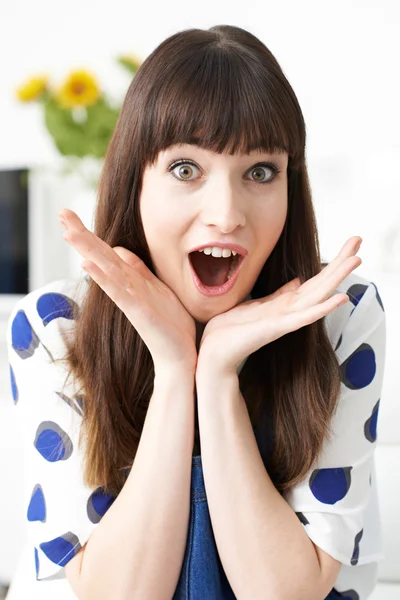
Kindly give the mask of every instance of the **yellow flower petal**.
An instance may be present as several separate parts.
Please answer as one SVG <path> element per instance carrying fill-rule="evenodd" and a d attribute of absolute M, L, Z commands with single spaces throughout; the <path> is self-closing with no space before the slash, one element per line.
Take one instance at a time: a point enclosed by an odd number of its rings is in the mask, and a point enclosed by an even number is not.
<path fill-rule="evenodd" d="M 82 69 L 71 72 L 70 74 L 62 86 L 61 86 L 56 94 L 56 98 L 63 108 L 70 108 L 82 106 L 84 107 L 92 105 L 98 100 L 101 94 L 101 91 L 96 78 L 88 72 Z"/>
<path fill-rule="evenodd" d="M 49 77 L 46 75 L 33 77 L 28 80 L 23 84 L 16 89 L 16 96 L 19 101 L 24 102 L 30 102 L 36 100 L 46 89 Z"/>

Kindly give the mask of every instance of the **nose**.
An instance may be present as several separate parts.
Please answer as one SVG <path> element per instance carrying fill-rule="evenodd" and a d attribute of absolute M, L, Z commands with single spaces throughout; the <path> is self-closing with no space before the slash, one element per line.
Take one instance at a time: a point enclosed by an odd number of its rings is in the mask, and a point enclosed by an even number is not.
<path fill-rule="evenodd" d="M 227 181 L 221 182 L 219 181 L 212 189 L 208 189 L 203 203 L 202 214 L 202 220 L 204 225 L 217 227 L 221 232 L 228 233 L 232 232 L 238 227 L 244 227 L 246 220 L 243 205 L 244 200 L 239 191 L 235 189 L 233 185 Z"/>

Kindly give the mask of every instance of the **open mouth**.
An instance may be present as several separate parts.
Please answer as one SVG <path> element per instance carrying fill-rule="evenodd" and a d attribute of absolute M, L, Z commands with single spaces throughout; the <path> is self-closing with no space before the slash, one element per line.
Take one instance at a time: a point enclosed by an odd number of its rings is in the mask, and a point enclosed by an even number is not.
<path fill-rule="evenodd" d="M 215 257 L 211 255 L 206 255 L 204 252 L 196 251 L 189 254 L 189 259 L 199 279 L 205 286 L 212 287 L 218 287 L 223 285 L 233 277 L 244 258 L 245 257 L 237 253 L 235 256 L 231 255 L 230 257 Z"/>

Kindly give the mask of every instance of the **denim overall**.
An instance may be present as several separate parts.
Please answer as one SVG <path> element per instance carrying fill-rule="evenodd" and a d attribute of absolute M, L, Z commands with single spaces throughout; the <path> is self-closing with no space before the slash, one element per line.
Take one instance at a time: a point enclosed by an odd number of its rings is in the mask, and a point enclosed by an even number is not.
<path fill-rule="evenodd" d="M 193 455 L 192 460 L 191 487 L 191 500 L 188 533 L 184 558 L 178 583 L 172 600 L 236 600 L 222 565 L 216 545 L 210 519 L 202 468 L 201 455 Z M 265 458 L 272 449 L 271 435 L 260 436 L 260 428 L 253 427 L 259 450 L 265 465 Z M 340 593 L 336 596 L 334 588 L 325 600 L 334 600 L 340 597 Z M 264 414 L 263 427 L 268 427 L 269 420 Z M 196 412 L 197 410 L 197 396 L 196 398 Z"/>

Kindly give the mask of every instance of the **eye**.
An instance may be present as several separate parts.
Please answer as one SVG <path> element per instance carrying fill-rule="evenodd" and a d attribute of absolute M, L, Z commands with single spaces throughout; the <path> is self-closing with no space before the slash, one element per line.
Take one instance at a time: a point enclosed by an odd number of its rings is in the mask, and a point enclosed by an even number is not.
<path fill-rule="evenodd" d="M 193 167 L 198 168 L 195 164 L 190 161 L 184 159 L 180 159 L 178 162 L 174 162 L 173 164 L 169 166 L 168 171 L 174 177 L 180 181 L 189 182 L 189 183 L 193 182 L 189 178 L 193 172 Z M 180 165 L 179 174 L 183 179 L 174 174 L 175 169 Z"/>
<path fill-rule="evenodd" d="M 258 184 L 268 184 L 274 181 L 279 173 L 280 173 L 280 169 L 273 163 L 260 163 L 254 166 L 248 171 L 259 180 L 253 181 Z M 273 176 L 267 179 L 265 177 L 264 172 L 261 170 L 265 168 L 273 172 Z"/>
<path fill-rule="evenodd" d="M 250 168 L 248 172 L 255 176 L 258 181 L 253 179 L 254 183 L 263 185 L 273 182 L 281 171 L 274 163 L 258 163 Z M 182 158 L 182 159 L 171 164 L 168 169 L 168 172 L 179 181 L 190 183 L 194 182 L 194 180 L 190 178 L 193 173 L 193 167 L 198 170 L 198 167 L 191 161 Z M 267 169 L 273 172 L 273 176 L 269 178 L 265 175 L 263 169 Z M 179 176 L 175 175 L 174 171 L 178 166 L 182 167 L 179 171 Z"/>

